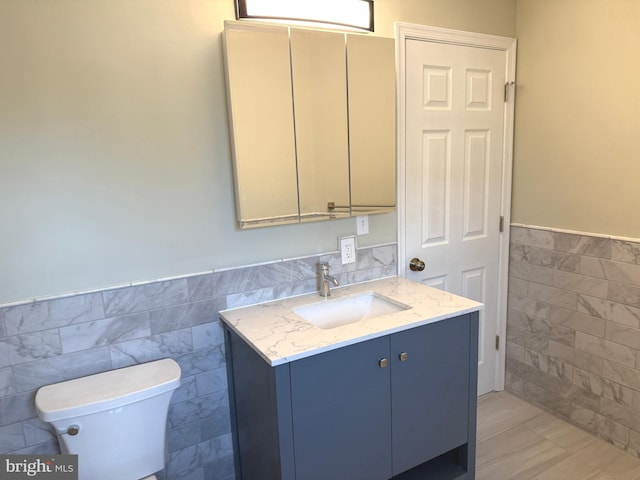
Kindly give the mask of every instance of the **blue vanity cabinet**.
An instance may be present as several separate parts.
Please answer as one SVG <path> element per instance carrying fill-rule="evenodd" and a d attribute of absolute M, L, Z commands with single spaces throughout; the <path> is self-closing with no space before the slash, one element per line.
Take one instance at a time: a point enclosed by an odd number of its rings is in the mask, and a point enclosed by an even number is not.
<path fill-rule="evenodd" d="M 477 359 L 477 311 L 329 351 L 272 368 L 233 331 L 227 328 L 226 334 L 237 478 L 245 480 L 410 480 L 414 479 L 471 480 L 475 477 L 475 442 Z"/>

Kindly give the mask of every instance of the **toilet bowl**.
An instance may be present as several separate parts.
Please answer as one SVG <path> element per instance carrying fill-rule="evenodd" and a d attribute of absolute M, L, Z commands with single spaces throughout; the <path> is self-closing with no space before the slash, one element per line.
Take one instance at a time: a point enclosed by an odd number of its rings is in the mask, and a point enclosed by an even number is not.
<path fill-rule="evenodd" d="M 173 359 L 164 359 L 45 386 L 39 389 L 35 397 L 36 410 L 40 419 L 52 425 L 57 435 L 62 453 L 78 454 L 78 480 L 156 480 L 155 474 L 165 467 L 168 455 L 166 437 L 168 408 L 173 393 L 179 385 L 181 372 L 179 365 Z"/>

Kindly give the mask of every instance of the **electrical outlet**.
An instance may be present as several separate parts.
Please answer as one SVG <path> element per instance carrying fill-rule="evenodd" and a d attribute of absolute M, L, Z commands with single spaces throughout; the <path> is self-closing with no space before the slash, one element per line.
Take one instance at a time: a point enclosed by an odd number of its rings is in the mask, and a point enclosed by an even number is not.
<path fill-rule="evenodd" d="M 357 235 L 364 235 L 369 233 L 369 230 L 368 215 L 362 215 L 356 217 Z"/>
<path fill-rule="evenodd" d="M 347 264 L 356 263 L 356 239 L 354 235 L 349 237 L 343 237 L 339 238 L 339 243 L 342 262 L 343 265 Z"/>

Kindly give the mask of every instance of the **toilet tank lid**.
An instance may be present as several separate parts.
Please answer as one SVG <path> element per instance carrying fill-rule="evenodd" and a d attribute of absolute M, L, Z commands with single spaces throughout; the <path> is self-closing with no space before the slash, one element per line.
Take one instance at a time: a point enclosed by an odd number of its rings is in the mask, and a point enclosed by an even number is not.
<path fill-rule="evenodd" d="M 48 422 L 73 418 L 116 408 L 129 404 L 176 389 L 180 383 L 181 370 L 178 364 L 172 359 L 164 359 L 96 374 L 42 387 L 37 391 L 35 399 L 36 411 L 42 420 Z"/>

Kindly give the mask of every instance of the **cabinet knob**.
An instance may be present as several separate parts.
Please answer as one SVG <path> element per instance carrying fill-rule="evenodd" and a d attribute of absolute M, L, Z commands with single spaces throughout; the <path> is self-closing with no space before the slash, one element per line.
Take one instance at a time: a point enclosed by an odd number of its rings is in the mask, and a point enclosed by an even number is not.
<path fill-rule="evenodd" d="M 388 366 L 388 359 L 386 358 L 381 358 L 378 362 L 378 364 L 380 368 L 384 368 Z"/>
<path fill-rule="evenodd" d="M 399 355 L 399 357 L 400 361 L 404 362 L 408 360 L 408 354 L 405 352 L 401 352 Z"/>

